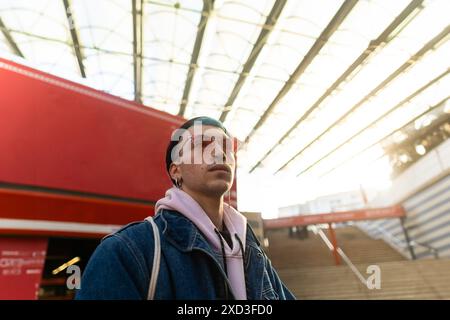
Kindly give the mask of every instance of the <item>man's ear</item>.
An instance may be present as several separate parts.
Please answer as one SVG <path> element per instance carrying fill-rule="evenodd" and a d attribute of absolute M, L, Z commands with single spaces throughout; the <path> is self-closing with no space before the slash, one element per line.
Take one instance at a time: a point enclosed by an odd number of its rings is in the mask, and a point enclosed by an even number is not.
<path fill-rule="evenodd" d="M 171 178 L 171 179 L 176 180 L 177 178 L 180 179 L 181 177 L 181 171 L 180 166 L 173 163 L 169 166 L 169 174 Z"/>

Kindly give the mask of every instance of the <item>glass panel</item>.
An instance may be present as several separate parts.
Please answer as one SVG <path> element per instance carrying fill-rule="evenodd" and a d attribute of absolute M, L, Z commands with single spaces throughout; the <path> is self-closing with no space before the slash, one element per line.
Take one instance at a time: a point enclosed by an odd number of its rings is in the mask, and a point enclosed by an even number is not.
<path fill-rule="evenodd" d="M 145 55 L 143 78 L 144 103 L 148 105 L 177 115 L 181 101 L 197 32 L 197 27 L 201 17 L 202 3 L 198 1 L 191 3 L 187 1 L 181 2 L 177 8 L 177 1 L 160 1 L 156 2 L 148 2 L 144 7 L 144 57 Z"/>
<path fill-rule="evenodd" d="M 360 152 L 365 148 L 373 144 L 387 136 L 413 119 L 425 111 L 432 106 L 447 98 L 450 91 L 450 75 L 448 75 L 440 81 L 409 102 L 402 105 L 402 106 L 372 125 L 328 157 L 317 164 L 318 170 L 328 170 L 333 167 Z M 300 168 L 298 172 L 307 168 L 306 164 L 298 167 L 296 162 L 295 167 Z"/>
<path fill-rule="evenodd" d="M 61 1 L 38 0 L 33 2 L 27 1 L 10 1 L 6 0 L 0 2 L 0 15 L 4 23 L 26 60 L 36 67 L 50 73 L 68 77 L 79 76 L 79 70 L 73 52 L 67 18 L 64 11 L 64 7 Z"/>
<path fill-rule="evenodd" d="M 287 166 L 290 176 L 304 170 L 354 135 L 359 134 L 301 175 L 302 181 L 323 176 L 323 181 L 347 173 L 369 161 L 385 164 L 382 145 L 378 142 L 445 97 L 449 91 L 449 75 L 397 109 L 397 103 L 436 77 L 450 66 L 450 42 L 447 38 L 420 59 L 411 56 L 448 25 L 449 0 L 424 1 L 424 6 L 413 15 L 409 23 L 403 25 L 391 35 L 392 39 L 375 50 L 357 70 L 319 104 L 311 114 L 280 143 L 282 137 L 318 100 L 337 79 L 411 1 L 405 0 L 363 0 L 358 2 L 289 91 L 272 110 L 268 118 L 239 153 L 240 168 L 251 168 L 273 149 L 260 166 L 272 174 L 301 150 L 310 145 Z M 225 125 L 239 139 L 244 140 L 278 94 L 342 4 L 344 0 L 288 1 L 231 107 L 225 105 L 276 0 L 224 0 L 215 2 L 206 27 L 196 66 L 190 66 L 203 8 L 203 0 L 145 0 L 144 4 L 143 65 L 143 101 L 146 105 L 174 114 L 178 112 L 190 72 L 195 71 L 184 117 L 208 115 L 218 119 L 227 106 L 229 112 Z M 73 0 L 71 9 L 83 53 L 87 78 L 82 82 L 101 90 L 134 100 L 132 0 Z M 73 46 L 69 26 L 62 1 L 42 0 L 2 0 L 0 4 L 0 16 L 30 65 L 80 82 L 80 72 Z M 316 139 L 400 66 L 409 61 L 411 66 L 320 138 Z M 0 55 L 11 58 L 12 51 L 0 32 Z M 407 139 L 409 133 L 401 131 L 394 136 L 396 140 Z M 417 126 L 429 123 L 431 118 L 417 122 Z"/>
<path fill-rule="evenodd" d="M 403 8 L 407 1 L 396 2 L 393 4 L 386 1 L 378 2 L 366 2 L 361 1 L 356 6 L 313 61 L 298 81 L 299 87 L 288 94 L 280 103 L 276 108 L 274 112 L 286 114 L 285 123 L 284 128 L 290 128 L 314 103 L 339 76 L 369 44 L 370 40 L 376 37 L 376 33 L 380 33 L 385 27 Z M 312 137 L 315 135 L 308 135 L 311 131 L 309 127 L 302 131 L 302 141 L 309 141 L 305 135 Z M 270 123 L 272 119 L 269 119 L 264 126 L 273 127 Z M 264 144 L 265 148 L 270 148 L 274 144 Z M 281 138 L 283 131 L 278 129 L 276 132 L 280 132 L 279 137 Z M 298 146 L 294 148 L 290 145 L 291 150 L 298 150 Z M 321 117 L 319 121 L 324 123 L 324 117 Z M 310 125 L 317 130 L 317 124 Z M 333 117 L 326 117 L 331 121 Z M 309 117 L 314 119 L 314 114 Z M 255 154 L 256 159 L 260 154 Z M 326 128 L 326 120 L 323 127 Z"/>
<path fill-rule="evenodd" d="M 200 67 L 196 76 L 195 90 L 192 90 L 192 94 L 195 99 L 190 99 L 188 107 L 188 115 L 194 114 L 198 104 L 216 106 L 217 110 L 223 109 L 243 67 L 254 45 L 267 16 L 274 2 L 274 0 L 241 2 L 230 0 L 217 5 L 215 13 L 211 16 L 208 22 L 207 31 L 210 40 L 206 48 L 202 46 L 202 59 L 198 63 Z M 217 111 L 217 117 L 220 117 L 221 111 Z"/>
<path fill-rule="evenodd" d="M 329 21 L 335 13 L 341 3 L 340 1 L 317 1 L 313 3 L 306 1 L 295 1 L 287 4 L 259 57 L 252 71 L 254 77 L 274 78 L 286 82 L 295 69 L 306 54 Z M 241 91 L 234 108 L 248 108 L 247 96 L 257 93 L 260 97 L 256 112 L 260 117 L 285 83 L 274 84 L 271 90 L 262 91 L 258 88 L 259 82 L 255 81 Z M 275 137 L 280 136 L 282 130 L 272 130 L 284 121 L 284 129 L 296 118 L 291 115 L 298 114 L 301 110 L 298 106 L 293 107 L 291 103 L 284 103 L 274 109 L 275 116 L 268 120 L 266 132 L 272 132 L 269 139 L 275 142 Z M 312 84 L 301 87 L 294 86 L 293 91 L 282 100 L 299 101 L 298 92 L 308 91 L 312 94 L 317 93 L 316 86 Z M 252 158 L 256 161 L 263 151 L 259 139 L 252 139 L 249 149 L 256 151 L 251 153 Z M 240 130 L 240 135 L 246 137 L 258 120 L 258 117 L 253 117 L 253 121 L 249 122 L 245 128 Z M 235 115 L 230 116 L 227 123 L 233 123 L 237 120 L 236 116 L 241 113 L 236 111 Z M 265 141 L 264 145 L 267 149 L 270 144 Z M 277 123 L 270 124 L 271 120 Z M 282 114 L 286 114 L 283 120 Z"/>
<path fill-rule="evenodd" d="M 0 32 L 0 55 L 5 56 L 11 55 L 13 52 L 10 48 L 5 38 L 4 37 L 3 33 Z"/>
<path fill-rule="evenodd" d="M 203 4 L 203 0 L 145 0 L 145 3 L 148 4 L 156 5 L 162 8 L 164 7 L 169 8 L 177 8 L 182 11 L 191 12 L 195 12 L 200 13 L 202 10 Z"/>
<path fill-rule="evenodd" d="M 416 16 L 418 21 L 414 20 L 400 32 L 399 37 L 395 39 L 369 59 L 369 63 L 360 69 L 359 73 L 348 82 L 336 93 L 324 101 L 319 109 L 311 115 L 312 121 L 306 122 L 300 125 L 301 131 L 312 139 L 325 130 L 340 116 L 348 110 L 357 102 L 396 68 L 403 63 L 408 60 L 408 56 L 416 51 L 434 36 L 441 31 L 447 22 L 438 8 L 442 10 L 444 3 L 440 1 L 440 6 L 431 1 L 428 6 Z M 408 93 L 419 81 L 428 79 L 426 74 L 430 74 L 434 69 L 427 70 L 423 69 L 415 74 L 399 76 L 397 80 L 391 82 L 382 92 L 385 92 L 385 100 L 377 103 L 382 106 L 375 108 L 370 106 L 374 101 L 368 103 L 366 108 L 362 108 L 356 112 L 354 124 L 360 127 L 364 126 L 364 121 L 371 121 L 373 114 L 383 110 L 383 106 L 392 106 L 393 99 L 398 101 L 407 95 L 398 93 Z M 327 145 L 323 145 L 316 150 L 322 150 L 322 154 L 330 150 L 330 146 L 336 145 L 337 141 L 342 135 L 342 131 L 353 132 L 358 131 L 347 121 L 329 132 Z M 282 145 L 276 149 L 284 148 L 292 150 L 290 154 L 292 156 L 303 147 L 309 144 L 311 140 L 302 135 L 301 142 L 290 141 L 291 143 Z M 446 50 L 437 54 L 441 56 L 435 60 L 434 66 L 445 65 Z M 431 17 L 435 17 L 437 26 L 429 29 L 424 26 Z M 419 27 L 427 30 L 421 32 L 421 36 L 417 40 L 411 36 Z M 313 145 L 304 152 L 306 153 L 312 152 Z M 379 99 L 384 96 L 380 92 Z M 430 64 L 434 58 L 429 58 Z M 399 83 L 403 83 L 401 88 Z"/>
<path fill-rule="evenodd" d="M 133 40 L 132 27 L 131 1 L 123 0 L 115 0 L 111 1 L 103 0 L 94 1 L 82 0 L 72 1 L 72 12 L 75 24 L 78 30 L 81 45 L 84 47 L 85 57 L 84 63 L 86 70 L 86 77 L 99 88 L 112 94 L 121 96 L 128 99 L 133 99 L 133 61 L 132 56 L 133 50 L 132 44 Z M 103 12 L 108 14 L 97 14 Z"/>
<path fill-rule="evenodd" d="M 362 106 L 348 117 L 345 122 L 331 130 L 331 131 L 313 146 L 319 150 L 322 150 L 321 155 L 326 154 L 327 152 L 367 126 L 375 120 L 381 117 L 399 102 L 441 74 L 446 70 L 441 68 L 447 56 L 450 55 L 450 41 L 448 41 L 436 51 L 432 52 L 422 60 L 416 64 L 406 73 L 397 79 L 377 96 Z M 446 90 L 442 90 L 440 95 L 434 95 L 434 98 L 443 98 L 441 94 L 446 94 Z"/>

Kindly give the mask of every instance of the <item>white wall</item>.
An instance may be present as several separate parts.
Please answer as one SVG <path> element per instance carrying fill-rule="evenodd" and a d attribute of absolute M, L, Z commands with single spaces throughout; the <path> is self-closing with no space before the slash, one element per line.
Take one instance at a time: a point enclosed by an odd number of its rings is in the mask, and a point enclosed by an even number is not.
<path fill-rule="evenodd" d="M 441 257 L 450 257 L 450 139 L 449 139 L 423 157 L 394 180 L 390 189 L 377 196 L 370 204 L 374 206 L 384 206 L 402 203 L 407 213 L 405 225 L 412 240 L 421 243 L 431 246 L 439 250 Z M 382 238 L 405 255 L 409 256 L 405 246 L 404 234 L 398 219 L 389 219 L 358 223 L 359 227 L 375 238 Z M 415 251 L 418 258 L 432 258 L 432 253 L 424 247 L 416 246 Z"/>
<path fill-rule="evenodd" d="M 301 214 L 305 214 L 324 213 L 342 211 L 353 210 L 358 209 L 364 207 L 364 201 L 362 195 L 360 191 L 351 191 L 320 197 L 316 199 L 300 204 L 279 208 L 279 217 L 284 217 L 293 216 Z"/>
<path fill-rule="evenodd" d="M 391 187 L 381 193 L 374 199 L 370 201 L 370 204 L 374 206 L 387 206 L 401 202 L 406 199 L 419 189 L 440 176 L 446 175 L 450 170 L 450 139 L 448 139 L 419 160 L 394 180 Z"/>

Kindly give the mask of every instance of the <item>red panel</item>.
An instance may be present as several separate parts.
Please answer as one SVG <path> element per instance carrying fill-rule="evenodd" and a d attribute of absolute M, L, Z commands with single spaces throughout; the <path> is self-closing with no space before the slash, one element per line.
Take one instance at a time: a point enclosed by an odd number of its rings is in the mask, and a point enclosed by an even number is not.
<path fill-rule="evenodd" d="M 301 215 L 290 217 L 264 220 L 264 227 L 267 229 L 281 228 L 294 226 L 318 224 L 323 224 L 335 222 L 339 222 L 363 220 L 372 220 L 386 218 L 396 218 L 405 216 L 405 212 L 402 206 L 401 205 L 384 208 L 369 209 L 350 211 L 309 215 Z"/>
<path fill-rule="evenodd" d="M 165 169 L 165 151 L 172 132 L 186 120 L 90 88 L 0 58 L 0 140 L 0 182 L 21 185 L 27 185 L 136 199 L 141 199 L 153 202 L 159 200 L 171 185 Z M 83 197 L 58 195 L 42 192 L 10 190 L 2 188 L 0 192 L 0 219 L 16 219 L 28 224 L 36 220 L 55 222 L 72 222 L 102 225 L 121 225 L 153 215 L 153 206 L 129 202 L 112 201 Z M 54 231 L 35 229 L 31 230 L 10 228 L 11 220 L 8 224 L 3 223 L 0 233 L 72 235 L 97 236 L 103 234 L 94 232 L 87 233 L 82 230 Z M 232 188 L 231 203 L 236 206 L 236 184 Z"/>
<path fill-rule="evenodd" d="M 109 233 L 91 233 L 71 231 L 64 231 L 32 230 L 8 229 L 0 229 L 0 235 L 4 236 L 33 236 L 58 237 L 62 237 L 90 239 L 100 239 L 106 236 Z"/>
<path fill-rule="evenodd" d="M 164 195 L 165 190 L 170 186 L 170 181 L 165 173 L 164 160 L 165 151 L 171 132 L 182 123 L 183 119 L 112 96 L 5 60 L 0 59 L 0 106 L 1 110 L 0 123 L 0 181 L 20 184 L 24 184 L 151 200 L 155 201 Z"/>
<path fill-rule="evenodd" d="M 0 189 L 0 218 L 7 219 L 38 220 L 65 222 L 77 222 L 81 223 L 123 225 L 133 221 L 137 221 L 154 214 L 154 207 L 151 205 L 114 201 L 99 199 L 60 195 L 56 195 L 48 193 Z"/>
<path fill-rule="evenodd" d="M 43 238 L 0 238 L 0 300 L 10 299 L 31 300 L 37 299 L 38 291 L 44 265 L 47 247 L 47 239 Z"/>

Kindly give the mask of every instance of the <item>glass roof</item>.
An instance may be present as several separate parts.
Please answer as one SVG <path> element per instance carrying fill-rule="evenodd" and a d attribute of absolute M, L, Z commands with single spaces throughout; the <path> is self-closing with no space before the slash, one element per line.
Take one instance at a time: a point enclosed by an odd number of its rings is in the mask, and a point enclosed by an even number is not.
<path fill-rule="evenodd" d="M 126 99 L 141 101 L 144 105 L 187 117 L 205 115 L 224 120 L 226 126 L 242 142 L 239 154 L 239 166 L 243 171 L 287 172 L 292 175 L 315 178 L 339 171 L 344 172 L 357 162 L 361 164 L 376 160 L 382 168 L 386 161 L 381 141 L 426 110 L 447 97 L 450 87 L 450 58 L 449 20 L 450 0 L 411 1 L 405 0 L 363 0 L 354 2 L 341 0 L 290 1 L 276 0 L 185 0 L 181 1 L 169 0 L 142 1 L 142 41 L 134 42 L 134 30 L 139 30 L 133 6 L 142 0 L 70 0 L 66 9 L 64 1 L 44 0 L 1 0 L 0 5 L 0 56 L 14 59 L 51 73 L 75 80 Z M 135 90 L 135 70 L 138 65 L 134 49 L 140 45 L 142 49 L 142 76 L 140 93 Z M 382 32 L 395 25 L 386 35 Z"/>

